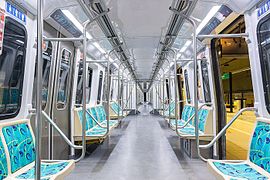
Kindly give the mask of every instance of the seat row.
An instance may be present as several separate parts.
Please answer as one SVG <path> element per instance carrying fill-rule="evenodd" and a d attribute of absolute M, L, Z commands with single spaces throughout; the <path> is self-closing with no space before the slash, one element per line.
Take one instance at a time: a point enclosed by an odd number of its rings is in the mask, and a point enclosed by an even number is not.
<path fill-rule="evenodd" d="M 170 118 L 175 118 L 175 102 L 173 101 L 171 102 L 169 103 L 171 104 L 166 105 L 164 112 L 162 111 L 164 110 L 160 110 L 159 113 L 167 118 L 170 116 Z"/>
<path fill-rule="evenodd" d="M 169 124 L 172 129 L 178 131 L 178 133 L 181 137 L 189 139 L 194 139 L 195 137 L 195 123 L 194 118 L 195 108 L 192 106 L 188 104 L 184 106 L 181 116 L 181 118 L 177 120 L 178 128 L 176 128 L 176 121 L 175 117 L 174 119 L 165 118 L 166 120 Z M 210 141 L 213 137 L 213 111 L 212 107 L 204 106 L 198 111 L 199 135 L 201 140 L 205 140 Z M 188 123 L 185 127 L 181 128 L 180 127 L 186 125 L 187 121 Z"/>
<path fill-rule="evenodd" d="M 110 103 L 110 118 L 113 119 L 118 119 L 118 114 L 119 116 L 119 118 L 123 118 L 127 116 L 129 113 L 129 111 L 124 111 L 118 103 L 114 101 L 113 101 L 111 102 Z"/>
<path fill-rule="evenodd" d="M 86 136 L 86 140 L 94 140 L 98 139 L 101 140 L 105 139 L 109 132 L 107 132 L 107 117 L 105 109 L 103 105 L 99 105 L 92 107 L 88 106 L 86 109 L 86 124 L 85 128 Z M 82 139 L 82 128 L 83 114 L 83 110 L 80 106 L 80 108 L 75 108 L 74 111 L 74 121 L 75 119 L 74 126 L 74 140 L 77 141 L 81 141 Z M 114 128 L 118 126 L 119 122 L 120 121 L 114 118 L 109 120 L 109 131 Z M 111 108 L 112 110 L 112 105 Z"/>
<path fill-rule="evenodd" d="M 242 179 L 252 180 L 257 179 L 263 180 L 270 179 L 270 119 L 266 119 L 258 116 L 254 129 L 253 134 L 250 135 L 250 147 L 248 155 L 246 160 L 218 160 L 208 159 L 208 167 L 213 174 L 219 179 L 231 180 Z M 178 122 L 178 126 L 183 126 L 187 121 L 191 120 L 186 127 L 180 129 L 176 128 L 176 120 L 171 118 L 171 126 L 173 130 L 178 130 L 180 136 L 184 138 L 191 139 L 195 138 L 194 114 L 195 110 L 193 106 L 189 105 L 185 105 L 181 115 L 181 119 Z M 212 120 L 213 112 L 212 108 L 205 106 L 198 111 L 199 127 L 199 136 L 200 140 L 204 140 L 211 141 L 214 136 Z"/>
<path fill-rule="evenodd" d="M 35 179 L 35 153 L 36 155 L 34 136 L 29 119 L 22 119 L 24 120 L 2 121 L 1 120 L 0 127 L 0 180 L 5 179 L 16 180 L 29 179 Z M 107 116 L 105 110 L 105 108 L 101 105 L 93 107 L 87 107 L 86 116 L 86 126 L 85 128 L 87 140 L 97 138 L 105 138 L 107 134 Z M 42 160 L 41 165 L 41 180 L 47 180 L 64 179 L 75 167 L 75 160 Z M 75 108 L 74 112 L 75 120 L 75 137 L 74 135 L 75 140 L 81 140 L 81 137 L 83 112 L 82 108 Z M 117 126 L 119 122 L 118 120 L 109 120 L 109 131 L 113 128 Z M 118 104 L 114 102 L 115 106 Z M 122 109 L 117 109 L 120 111 Z"/>

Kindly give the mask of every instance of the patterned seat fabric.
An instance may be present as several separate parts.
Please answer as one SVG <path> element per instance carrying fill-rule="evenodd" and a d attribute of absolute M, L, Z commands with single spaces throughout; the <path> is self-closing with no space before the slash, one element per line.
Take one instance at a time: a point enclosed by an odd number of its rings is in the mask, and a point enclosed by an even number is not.
<path fill-rule="evenodd" d="M 14 125 L 5 127 L 2 129 L 4 137 L 5 140 L 8 148 L 11 164 L 11 172 L 13 173 L 25 166 L 31 163 L 35 160 L 35 147 L 31 132 L 29 126 L 26 124 L 18 124 Z"/>
<path fill-rule="evenodd" d="M 87 112 L 86 114 L 86 124 L 85 129 L 86 131 L 94 127 L 94 124 L 91 117 Z M 83 110 L 79 110 L 78 113 L 79 118 L 82 124 L 83 116 Z"/>
<path fill-rule="evenodd" d="M 185 126 L 187 127 L 178 130 L 179 132 L 180 133 L 184 135 L 195 136 L 195 127 L 191 126 Z M 199 131 L 199 135 L 203 135 L 204 133 L 205 132 Z"/>
<path fill-rule="evenodd" d="M 68 166 L 70 164 L 67 162 L 60 162 L 56 163 L 42 163 L 41 166 L 41 175 L 42 179 L 50 179 L 49 177 L 56 174 L 60 172 Z M 25 172 L 17 176 L 16 179 L 34 179 L 35 177 L 35 168 L 34 166 Z"/>
<path fill-rule="evenodd" d="M 102 126 L 107 126 L 106 112 L 105 111 L 104 106 L 97 106 L 96 109 L 98 116 Z M 110 120 L 109 122 L 109 126 L 111 127 L 115 126 L 118 122 L 117 120 Z"/>
<path fill-rule="evenodd" d="M 198 111 L 199 125 L 199 135 L 203 135 L 204 134 L 207 117 L 209 113 L 210 112 L 206 109 L 202 109 Z M 179 122 L 180 126 L 185 124 L 186 121 L 191 117 L 194 115 L 195 111 L 194 107 L 189 106 L 185 106 L 184 111 L 183 109 L 182 115 L 184 119 Z M 191 120 L 187 126 L 183 128 L 178 130 L 180 134 L 186 135 L 195 136 L 195 122 L 192 121 Z"/>
<path fill-rule="evenodd" d="M 0 180 L 1 180 L 7 177 L 8 175 L 7 159 L 6 156 L 4 149 L 4 147 L 2 142 L 0 139 L 0 163 L 1 161 L 0 168 Z"/>
<path fill-rule="evenodd" d="M 253 163 L 267 171 L 269 174 L 270 172 L 270 128 L 270 124 L 264 122 L 258 121 L 257 125 L 253 134 L 253 137 L 251 142 L 249 158 L 252 163 L 253 161 Z"/>
<path fill-rule="evenodd" d="M 10 162 L 11 174 L 16 173 L 23 168 L 28 165 L 30 167 L 27 171 L 23 172 L 14 179 L 34 179 L 34 174 L 35 170 L 34 166 L 35 154 L 35 146 L 32 134 L 29 125 L 25 123 L 3 127 L 2 130 L 3 136 L 8 149 Z M 42 180 L 50 179 L 50 176 L 58 174 L 68 166 L 69 166 L 71 162 L 64 161 L 57 163 L 41 163 L 41 172 Z M 8 172 L 7 167 L 7 161 L 6 156 L 2 142 L 0 144 L 1 157 L 0 174 L 0 179 L 4 179 L 7 175 Z"/>
<path fill-rule="evenodd" d="M 249 154 L 249 158 L 250 162 L 255 164 L 263 169 L 267 172 L 270 173 L 270 150 L 269 152 L 270 146 L 270 124 L 265 122 L 259 121 L 257 121 L 256 127 L 253 134 L 251 142 Z M 266 177 L 250 166 L 250 165 L 242 163 L 227 163 L 223 161 L 215 161 L 217 162 L 213 162 L 214 166 L 222 173 L 226 175 L 230 176 L 234 178 L 241 178 L 250 180 L 259 179 L 261 180 L 268 179 L 268 177 Z"/>
<path fill-rule="evenodd" d="M 228 176 L 230 176 L 234 178 L 241 178 L 249 180 L 264 180 L 268 179 L 268 178 L 261 174 L 250 166 L 250 165 L 242 163 L 229 163 L 213 162 L 213 163 L 218 170 L 224 174 Z"/>
<path fill-rule="evenodd" d="M 110 104 L 112 105 L 111 106 L 112 110 L 116 113 L 114 114 L 118 114 L 118 112 L 121 117 L 123 114 L 123 112 L 121 108 L 118 103 L 114 102 Z"/>

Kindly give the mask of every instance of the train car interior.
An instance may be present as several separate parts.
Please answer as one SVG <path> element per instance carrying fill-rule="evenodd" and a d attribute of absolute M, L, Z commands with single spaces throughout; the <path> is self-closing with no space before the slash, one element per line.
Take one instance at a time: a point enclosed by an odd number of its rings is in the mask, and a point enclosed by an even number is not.
<path fill-rule="evenodd" d="M 192 180 L 263 180 L 270 179 L 270 28 L 270 0 L 140 0 L 0 0 L 0 180 L 60 180 L 64 179 L 71 180 L 78 178 L 82 180 L 177 180 L 181 179 Z"/>

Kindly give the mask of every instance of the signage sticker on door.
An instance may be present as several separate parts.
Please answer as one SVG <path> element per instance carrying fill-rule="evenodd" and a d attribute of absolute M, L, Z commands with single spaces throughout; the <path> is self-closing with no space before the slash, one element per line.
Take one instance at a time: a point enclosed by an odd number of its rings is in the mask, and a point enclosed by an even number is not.
<path fill-rule="evenodd" d="M 0 8 L 0 55 L 2 54 L 3 48 L 4 31 L 5 23 L 5 10 Z"/>

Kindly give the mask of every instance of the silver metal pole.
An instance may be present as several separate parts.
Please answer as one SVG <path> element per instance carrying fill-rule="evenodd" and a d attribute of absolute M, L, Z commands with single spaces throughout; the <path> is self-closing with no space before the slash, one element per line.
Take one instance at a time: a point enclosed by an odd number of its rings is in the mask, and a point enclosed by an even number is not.
<path fill-rule="evenodd" d="M 138 110 L 137 104 L 138 104 L 137 100 L 138 96 L 137 98 L 138 94 L 137 96 L 138 91 L 137 93 L 138 89 L 137 91 L 138 83 L 139 82 L 135 81 L 135 106 L 136 110 L 135 108 L 135 114 L 137 114 L 137 108 Z"/>
<path fill-rule="evenodd" d="M 66 136 L 63 132 L 56 124 L 46 113 L 47 112 L 42 111 L 42 113 L 46 119 L 57 131 L 63 138 L 68 145 L 75 149 L 81 149 L 84 147 L 80 146 L 74 145 Z"/>
<path fill-rule="evenodd" d="M 200 145 L 199 148 L 206 149 L 207 149 L 213 146 L 215 142 L 219 140 L 226 132 L 229 127 L 237 120 L 240 115 L 242 115 L 243 112 L 248 111 L 257 111 L 257 108 L 253 107 L 246 107 L 248 108 L 244 108 L 239 111 L 231 120 L 215 137 L 209 144 L 204 145 Z"/>
<path fill-rule="evenodd" d="M 217 38 L 238 38 L 238 37 L 240 38 L 249 37 L 249 34 L 247 33 L 240 33 L 238 34 L 220 34 L 204 35 L 197 35 L 197 38 L 201 39 L 210 38 L 210 39 Z"/>
<path fill-rule="evenodd" d="M 169 9 L 174 13 L 182 17 L 190 23 L 193 27 L 193 49 L 194 67 L 194 105 L 195 111 L 194 115 L 195 127 L 196 145 L 198 156 L 204 161 L 206 160 L 201 156 L 200 151 L 199 144 L 200 142 L 199 137 L 199 133 L 198 110 L 198 88 L 197 65 L 197 41 L 196 32 L 197 26 L 194 20 L 184 14 L 180 12 L 175 9 L 173 9 L 170 7 Z"/>
<path fill-rule="evenodd" d="M 44 38 L 44 41 L 59 41 L 57 42 L 61 41 L 63 42 L 78 41 L 83 41 L 84 40 L 83 36 L 82 38 Z"/>
<path fill-rule="evenodd" d="M 41 99 L 42 89 L 42 66 L 43 46 L 43 0 L 38 0 L 38 4 L 37 25 L 37 64 L 36 71 L 37 75 L 36 92 L 36 107 L 35 128 L 35 148 L 36 152 L 35 157 L 35 180 L 40 180 L 41 176 L 41 135 L 42 117 L 42 113 L 41 115 L 42 109 Z"/>
<path fill-rule="evenodd" d="M 107 109 L 108 113 L 107 118 L 108 116 L 107 121 L 107 129 L 106 136 L 109 132 L 110 128 L 109 122 L 110 124 L 110 89 L 109 91 L 110 83 L 109 79 L 110 77 L 110 62 L 108 58 L 107 65 L 107 99 L 108 97 L 107 102 Z"/>

